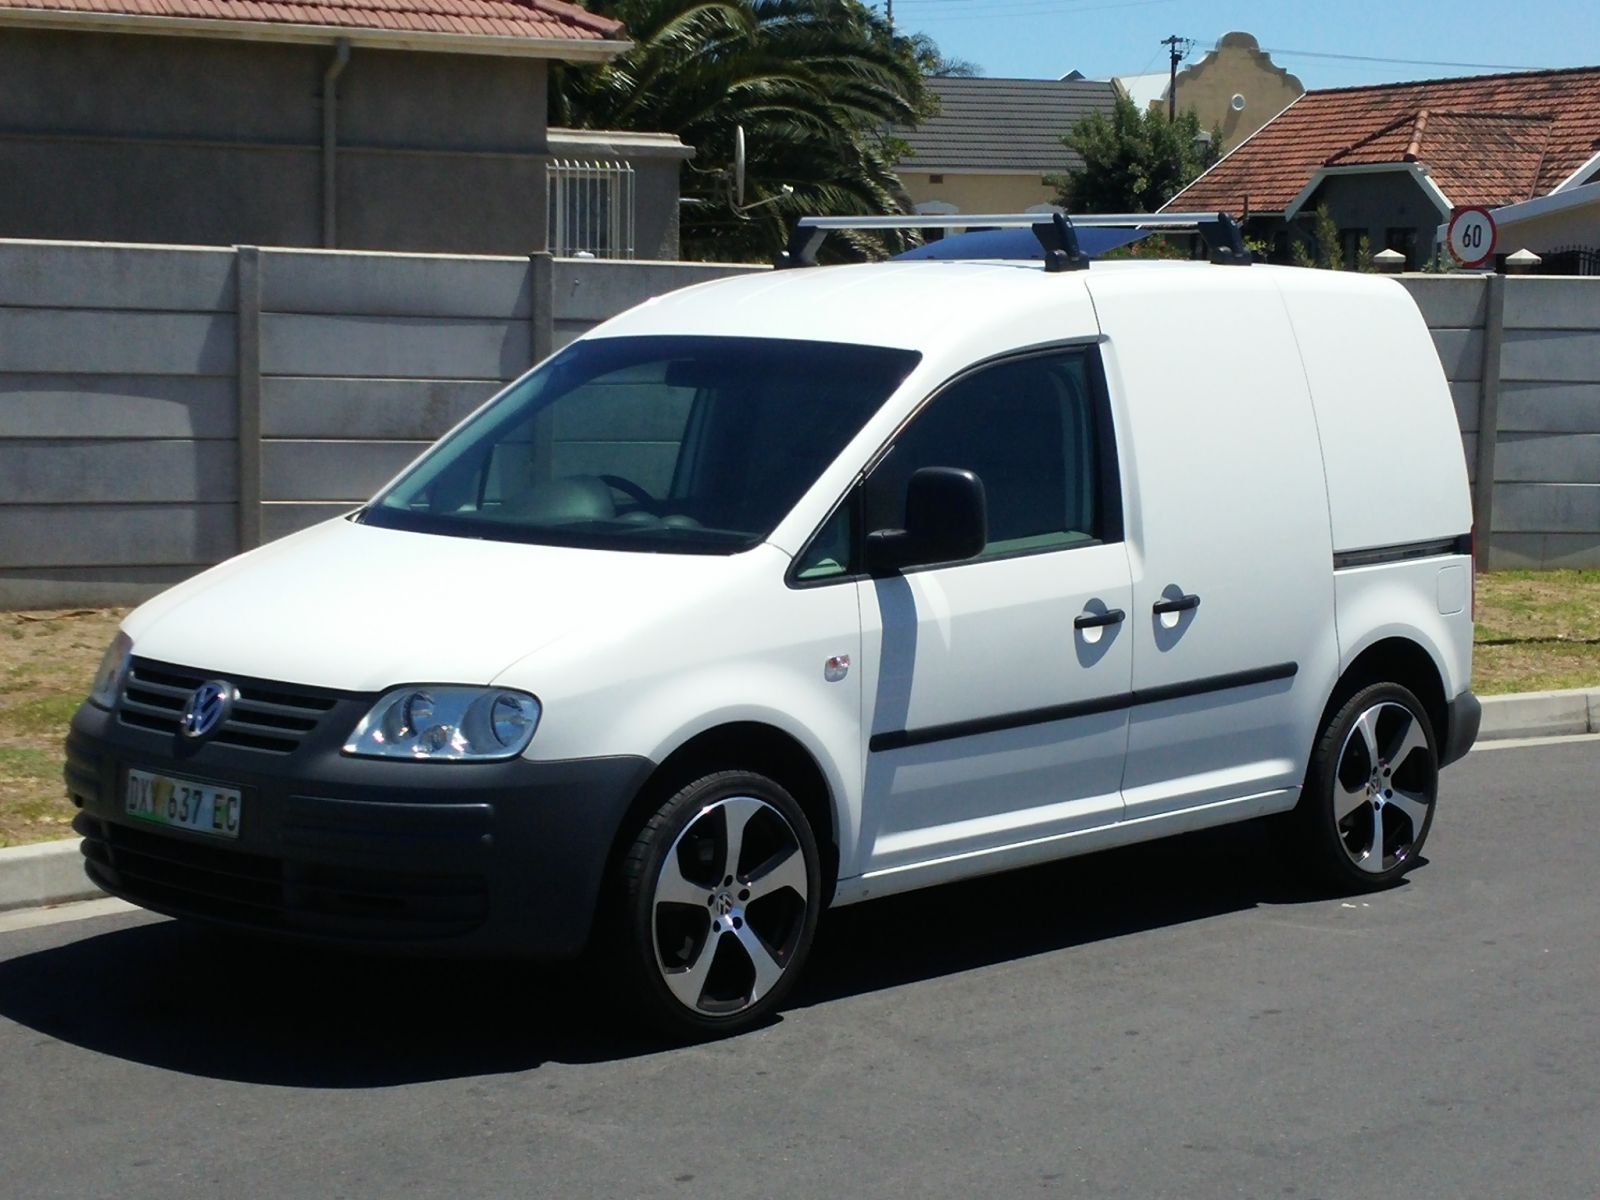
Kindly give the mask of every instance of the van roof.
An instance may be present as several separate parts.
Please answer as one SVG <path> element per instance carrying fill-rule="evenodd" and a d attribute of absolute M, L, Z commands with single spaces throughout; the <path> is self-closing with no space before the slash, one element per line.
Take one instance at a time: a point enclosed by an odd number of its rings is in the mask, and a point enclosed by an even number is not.
<path fill-rule="evenodd" d="M 1396 286 L 1390 279 L 1353 273 L 1258 265 L 1248 270 L 1188 261 L 1096 261 L 1091 271 L 1047 272 L 1038 260 L 886 262 L 754 273 L 702 283 L 655 298 L 599 327 L 592 336 L 635 336 L 661 334 L 775 337 L 888 346 L 929 352 L 954 341 L 991 340 L 997 349 L 1026 344 L 1041 315 L 1055 314 L 1055 336 L 1063 340 L 1099 334 L 1089 297 L 1099 284 L 1114 284 L 1119 290 L 1160 289 L 1181 272 L 1187 284 L 1226 295 L 1235 289 L 1256 290 L 1269 281 L 1281 289 L 1367 294 Z"/>

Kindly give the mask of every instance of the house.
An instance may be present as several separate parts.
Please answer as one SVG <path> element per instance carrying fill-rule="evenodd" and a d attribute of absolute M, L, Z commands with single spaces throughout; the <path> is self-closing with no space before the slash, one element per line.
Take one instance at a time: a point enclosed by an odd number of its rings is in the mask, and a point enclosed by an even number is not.
<path fill-rule="evenodd" d="M 1275 64 L 1251 34 L 1233 31 L 1222 37 L 1204 58 L 1177 71 L 1174 93 L 1170 72 L 1120 77 L 1113 81 L 1143 112 L 1153 108 L 1168 110 L 1170 92 L 1176 95 L 1176 111 L 1195 110 L 1203 132 L 1220 131 L 1222 148 L 1237 146 L 1306 91 L 1298 78 Z"/>
<path fill-rule="evenodd" d="M 1492 210 L 1497 229 L 1497 258 L 1525 249 L 1538 254 L 1542 260 L 1541 270 L 1547 273 L 1600 275 L 1600 182 L 1589 182 Z M 1442 229 L 1437 235 L 1442 239 L 1446 234 Z"/>
<path fill-rule="evenodd" d="M 468 253 L 526 253 L 573 234 L 581 247 L 600 255 L 676 256 L 678 164 L 689 152 L 675 138 L 548 131 L 547 88 L 552 64 L 605 62 L 629 46 L 619 23 L 560 0 L 167 0 L 0 0 L 0 237 L 201 244 L 253 244 Z M 586 213 L 587 227 L 553 225 L 556 210 Z"/>
<path fill-rule="evenodd" d="M 1078 120 L 1094 112 L 1111 112 L 1116 93 L 1110 81 L 1090 81 L 1075 74 L 1062 80 L 937 77 L 927 81 L 940 101 L 940 112 L 914 129 L 893 131 L 912 152 L 898 167 L 899 178 L 918 213 L 1010 213 L 1039 210 L 1050 206 L 1058 190 L 1047 179 L 1082 165 L 1081 158 L 1060 141 Z"/>
<path fill-rule="evenodd" d="M 1461 206 L 1501 207 L 1565 193 L 1596 178 L 1600 163 L 1600 66 L 1324 90 L 1307 92 L 1178 195 L 1166 206 L 1175 211 L 1226 211 L 1246 219 L 1249 235 L 1269 241 L 1274 259 L 1287 258 L 1291 239 L 1306 228 L 1311 212 L 1327 205 L 1348 257 L 1365 237 L 1373 250 L 1395 249 L 1415 268 L 1433 256 L 1437 229 Z"/>

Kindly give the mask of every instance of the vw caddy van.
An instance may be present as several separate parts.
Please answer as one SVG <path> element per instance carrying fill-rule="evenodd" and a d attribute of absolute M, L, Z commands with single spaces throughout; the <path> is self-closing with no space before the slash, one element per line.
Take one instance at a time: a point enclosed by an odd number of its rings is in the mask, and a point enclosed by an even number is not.
<path fill-rule="evenodd" d="M 164 914 L 310 941 L 437 952 L 566 958 L 600 946 L 651 1016 L 686 1033 L 739 1029 L 778 1006 L 804 964 L 823 908 L 1273 813 L 1305 868 L 1349 890 L 1382 888 L 1413 867 L 1433 822 L 1440 767 L 1464 756 L 1479 728 L 1471 678 L 1471 517 L 1461 444 L 1441 367 L 1416 306 L 1393 280 L 1217 260 L 1085 264 L 1061 219 L 1034 261 L 901 261 L 747 274 L 662 296 L 597 327 L 504 389 L 360 509 L 222 564 L 156 597 L 128 616 L 71 727 L 65 769 L 90 878 L 108 892 Z"/>

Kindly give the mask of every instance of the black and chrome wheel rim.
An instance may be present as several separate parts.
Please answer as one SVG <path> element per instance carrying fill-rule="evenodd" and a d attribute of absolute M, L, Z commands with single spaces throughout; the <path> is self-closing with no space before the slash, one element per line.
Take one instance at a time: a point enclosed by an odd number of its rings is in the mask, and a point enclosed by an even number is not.
<path fill-rule="evenodd" d="M 804 852 L 791 824 L 777 808 L 760 798 L 743 795 L 720 799 L 702 808 L 679 835 L 662 862 L 651 898 L 651 928 L 657 967 L 668 990 L 685 1008 L 711 1017 L 741 1013 L 769 995 L 791 965 L 805 928 L 809 895 L 808 875 Z"/>
<path fill-rule="evenodd" d="M 1411 859 L 1421 841 L 1437 792 L 1438 766 L 1420 718 L 1403 704 L 1387 701 L 1366 709 L 1354 724 L 1340 752 L 1333 792 L 1333 817 L 1343 847 L 1351 862 L 1365 873 L 1382 874 Z"/>

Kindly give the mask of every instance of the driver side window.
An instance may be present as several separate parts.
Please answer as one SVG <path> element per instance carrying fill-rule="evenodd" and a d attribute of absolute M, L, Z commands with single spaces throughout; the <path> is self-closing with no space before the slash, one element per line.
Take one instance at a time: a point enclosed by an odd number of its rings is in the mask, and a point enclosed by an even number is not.
<path fill-rule="evenodd" d="M 893 448 L 864 485 L 865 529 L 903 528 L 906 486 L 914 470 L 935 465 L 973 470 L 985 486 L 990 537 L 980 559 L 1046 551 L 1121 537 L 1105 510 L 1100 447 L 1103 432 L 1086 349 L 1039 354 L 993 364 L 955 381 L 935 397 L 896 439 Z"/>

